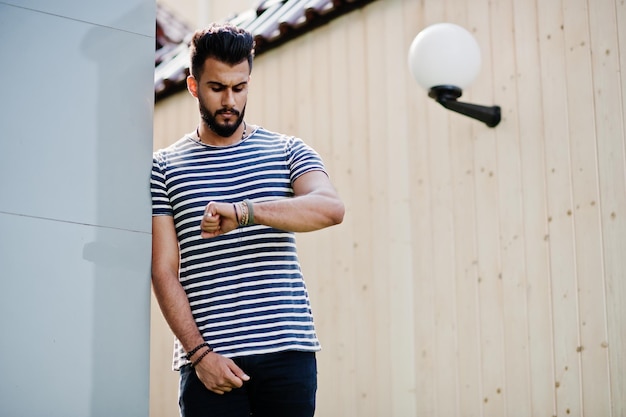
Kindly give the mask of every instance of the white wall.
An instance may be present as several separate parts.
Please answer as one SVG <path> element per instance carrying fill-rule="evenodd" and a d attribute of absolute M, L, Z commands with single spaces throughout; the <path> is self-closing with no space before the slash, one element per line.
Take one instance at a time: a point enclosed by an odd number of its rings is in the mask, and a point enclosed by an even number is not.
<path fill-rule="evenodd" d="M 90 0 L 0 0 L 0 233 L 0 416 L 82 416 L 146 416 L 148 412 L 149 372 L 149 323 L 150 206 L 148 183 L 152 145 L 154 39 L 155 5 L 153 0 L 113 0 L 105 2 Z"/>

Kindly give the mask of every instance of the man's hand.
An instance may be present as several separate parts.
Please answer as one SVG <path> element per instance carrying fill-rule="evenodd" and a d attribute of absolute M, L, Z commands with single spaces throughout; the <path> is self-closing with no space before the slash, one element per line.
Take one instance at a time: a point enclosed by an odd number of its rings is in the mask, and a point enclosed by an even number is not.
<path fill-rule="evenodd" d="M 235 208 L 233 204 L 224 203 L 210 202 L 206 207 L 201 223 L 201 236 L 204 238 L 212 238 L 226 233 L 235 229 L 239 226 L 236 217 Z"/>
<path fill-rule="evenodd" d="M 242 387 L 243 383 L 251 378 L 230 359 L 216 353 L 212 352 L 205 356 L 194 368 L 198 377 L 202 382 L 206 388 L 215 393 L 220 395 L 229 392 L 233 389 Z"/>

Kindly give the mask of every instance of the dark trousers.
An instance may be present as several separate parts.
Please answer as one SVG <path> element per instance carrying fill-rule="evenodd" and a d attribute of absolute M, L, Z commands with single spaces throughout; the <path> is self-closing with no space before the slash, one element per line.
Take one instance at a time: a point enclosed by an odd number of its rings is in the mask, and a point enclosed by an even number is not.
<path fill-rule="evenodd" d="M 182 417 L 313 417 L 315 410 L 315 399 L 317 387 L 317 369 L 315 353 L 308 352 L 288 351 L 277 353 L 234 358 L 235 363 L 252 378 L 243 387 L 221 395 L 216 394 L 206 389 L 190 365 L 182 366 L 180 373 L 180 389 L 179 404 Z"/>

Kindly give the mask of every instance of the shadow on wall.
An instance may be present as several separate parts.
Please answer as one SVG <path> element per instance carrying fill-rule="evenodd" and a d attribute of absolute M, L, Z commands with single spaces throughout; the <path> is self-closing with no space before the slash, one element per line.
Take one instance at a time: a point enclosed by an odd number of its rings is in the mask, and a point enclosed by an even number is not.
<path fill-rule="evenodd" d="M 153 74 L 155 59 L 141 59 L 136 52 L 145 50 L 147 44 L 154 53 L 154 39 L 104 27 L 94 26 L 81 43 L 83 53 L 97 65 L 97 88 L 96 159 L 98 226 L 96 241 L 85 243 L 82 257 L 94 265 L 94 321 L 91 402 L 91 416 L 105 416 L 118 415 L 147 416 L 149 408 L 150 240 L 150 207 L 149 178 L 152 148 L 152 120 L 154 104 L 153 78 L 145 79 L 145 74 Z M 145 1 L 113 23 L 112 27 L 134 27 L 136 22 L 144 22 L 147 16 L 155 17 L 156 5 Z M 128 347 L 122 361 L 119 349 L 109 349 L 112 343 Z M 136 206 L 138 200 L 144 209 L 137 219 Z M 136 299 L 137 294 L 143 294 L 140 300 Z M 129 395 L 128 389 L 136 391 Z"/>

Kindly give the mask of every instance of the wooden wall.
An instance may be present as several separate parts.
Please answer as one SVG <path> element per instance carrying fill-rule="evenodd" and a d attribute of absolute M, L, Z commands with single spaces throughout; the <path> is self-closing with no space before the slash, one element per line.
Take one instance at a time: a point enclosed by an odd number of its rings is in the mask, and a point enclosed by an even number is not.
<path fill-rule="evenodd" d="M 626 5 L 620 0 L 380 0 L 256 59 L 247 113 L 247 121 L 302 137 L 323 155 L 333 180 L 348 207 L 344 223 L 333 229 L 298 235 L 300 252 L 323 349 L 319 356 L 318 413 L 319 417 L 506 416 L 626 416 L 626 172 L 625 167 Z M 465 91 L 461 100 L 502 107 L 503 121 L 495 129 L 440 107 L 410 78 L 406 55 L 413 37 L 425 26 L 444 21 L 460 24 L 475 34 L 483 53 L 483 69 L 477 81 Z M 169 370 L 172 337 L 155 309 L 153 331 L 153 417 L 176 414 L 176 375 Z M 186 92 L 158 103 L 155 115 L 155 148 L 166 145 L 196 127 L 198 107 Z"/>

